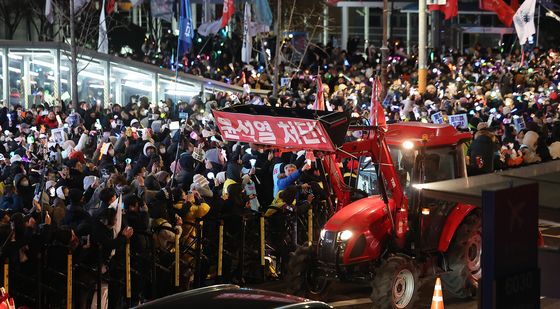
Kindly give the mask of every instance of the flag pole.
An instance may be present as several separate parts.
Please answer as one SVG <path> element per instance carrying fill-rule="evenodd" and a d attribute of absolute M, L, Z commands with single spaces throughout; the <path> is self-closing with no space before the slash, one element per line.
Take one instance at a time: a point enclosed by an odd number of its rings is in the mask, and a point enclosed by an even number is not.
<path fill-rule="evenodd" d="M 521 59 L 520 68 L 524 66 L 524 45 L 526 44 L 522 44 L 520 45 L 521 49 Z"/>
<path fill-rule="evenodd" d="M 537 24 L 536 39 L 535 44 L 538 48 L 539 44 L 539 38 L 540 28 L 541 6 L 541 1 L 537 1 L 538 3 L 538 11 Z"/>
<path fill-rule="evenodd" d="M 179 56 L 180 47 L 181 31 L 179 30 L 177 41 L 176 57 L 175 62 L 175 78 L 174 82 L 175 86 L 174 104 L 173 109 L 174 111 L 177 104 L 177 88 L 178 82 L 179 68 L 179 64 L 182 60 L 182 56 L 180 59 Z M 182 11 L 184 3 L 184 1 L 180 0 L 179 3 L 178 19 L 178 23 L 179 27 L 181 27 L 180 18 Z"/>

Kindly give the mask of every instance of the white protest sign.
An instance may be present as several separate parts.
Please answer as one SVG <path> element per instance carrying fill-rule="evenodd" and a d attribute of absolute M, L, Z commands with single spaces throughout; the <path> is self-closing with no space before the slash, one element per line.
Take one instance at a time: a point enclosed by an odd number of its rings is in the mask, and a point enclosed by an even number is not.
<path fill-rule="evenodd" d="M 449 124 L 456 128 L 464 128 L 464 129 L 468 128 L 468 121 L 467 114 L 464 113 L 462 114 L 449 115 L 448 118 Z"/>
<path fill-rule="evenodd" d="M 513 124 L 516 131 L 516 132 L 520 132 L 522 130 L 526 128 L 526 126 L 523 118 L 516 115 L 514 115 L 513 120 Z"/>
<path fill-rule="evenodd" d="M 443 124 L 444 122 L 444 120 L 441 112 L 438 112 L 431 115 L 432 122 L 435 124 Z"/>
<path fill-rule="evenodd" d="M 66 140 L 66 135 L 63 128 L 57 128 L 51 130 L 51 134 L 55 143 L 62 145 Z"/>

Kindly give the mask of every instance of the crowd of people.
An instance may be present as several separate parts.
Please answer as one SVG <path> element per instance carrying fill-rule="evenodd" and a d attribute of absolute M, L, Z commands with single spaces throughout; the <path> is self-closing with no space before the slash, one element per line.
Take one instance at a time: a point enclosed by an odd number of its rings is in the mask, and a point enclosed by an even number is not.
<path fill-rule="evenodd" d="M 219 225 L 223 219 L 226 237 L 223 281 L 238 282 L 243 276 L 240 236 L 244 231 L 243 218 L 274 204 L 273 213 L 283 206 L 296 204 L 299 210 L 327 200 L 316 165 L 307 164 L 305 152 L 277 152 L 261 145 L 226 142 L 221 136 L 211 114 L 211 109 L 246 103 L 301 109 L 312 108 L 317 96 L 320 75 L 327 109 L 351 112 L 354 117 L 368 118 L 372 92 L 371 78 L 381 74 L 380 50 L 370 47 L 364 55 L 356 49 L 348 53 L 337 48 L 317 46 L 309 49 L 298 68 L 283 65 L 280 73 L 284 81 L 278 97 L 260 96 L 247 91 L 242 94 L 217 93 L 194 97 L 188 102 L 150 102 L 144 96 L 123 105 L 100 106 L 82 102 L 74 109 L 69 102 L 58 101 L 54 106 L 35 105 L 25 109 L 20 106 L 5 106 L 0 111 L 0 219 L 1 257 L 9 260 L 10 270 L 23 278 L 11 281 L 18 301 L 32 305 L 34 292 L 29 290 L 29 282 L 35 282 L 38 267 L 47 267 L 57 273 L 66 273 L 65 257 L 69 250 L 81 271 L 76 271 L 75 305 L 83 309 L 95 299 L 97 276 L 101 275 L 109 291 L 107 301 L 110 308 L 119 308 L 124 302 L 122 265 L 125 244 L 129 243 L 134 256 L 133 304 L 173 292 L 173 260 L 176 238 L 180 238 L 182 262 L 182 287 L 192 285 L 201 232 L 206 240 L 205 261 L 212 259 Z M 524 55 L 474 47 L 462 53 L 452 50 L 433 54 L 428 71 L 428 87 L 422 95 L 417 88 L 416 54 L 408 55 L 395 41 L 388 59 L 388 92 L 383 104 L 388 124 L 401 121 L 449 122 L 473 133 L 473 140 L 468 146 L 468 167 L 471 175 L 560 158 L 560 129 L 558 87 L 560 80 L 560 54 L 554 50 L 532 50 Z M 270 89 L 273 82 L 258 62 L 243 66 L 208 62 L 211 58 L 197 55 L 205 71 L 188 71 L 234 84 L 247 84 L 252 89 Z M 272 231 L 270 240 L 281 256 L 286 256 L 284 217 L 270 213 Z M 44 275 L 45 286 L 62 286 L 59 294 L 66 291 L 58 276 Z M 200 271 L 205 279 L 213 276 L 212 263 L 206 262 Z M 157 256 L 157 280 L 150 276 L 152 252 Z M 54 306 L 64 301 L 53 292 L 44 297 Z M 451 118 L 465 114 L 466 121 L 454 123 Z M 185 113 L 190 117 L 184 121 L 178 119 Z"/>
<path fill-rule="evenodd" d="M 558 87 L 560 80 L 560 53 L 554 49 L 545 50 L 537 47 L 521 49 L 502 45 L 497 48 L 483 48 L 479 44 L 461 52 L 454 49 L 434 50 L 430 52 L 427 89 L 421 96 L 418 90 L 417 55 L 416 47 L 409 56 L 400 42 L 396 40 L 391 42 L 387 66 L 388 94 L 383 103 L 389 122 L 408 121 L 437 122 L 449 122 L 449 117 L 456 119 L 463 114 L 465 121 L 458 127 L 463 130 L 480 131 L 474 137 L 474 143 L 469 152 L 469 171 L 473 175 L 525 164 L 559 158 L 560 146 L 553 143 L 560 141 L 560 129 Z M 282 46 L 282 63 L 279 70 L 281 88 L 278 97 L 251 99 L 251 103 L 296 108 L 312 108 L 318 92 L 318 75 L 324 86 L 323 94 L 329 110 L 349 110 L 359 116 L 367 116 L 371 99 L 371 78 L 382 73 L 381 50 L 371 45 L 365 51 L 359 50 L 360 41 L 353 38 L 347 51 L 329 45 L 311 44 L 302 53 L 294 45 L 294 41 L 285 39 Z M 273 80 L 269 65 L 261 53 L 252 53 L 255 57 L 252 63 L 243 65 L 229 52 L 219 53 L 200 51 L 184 55 L 181 68 L 189 73 L 252 89 L 272 90 Z M 213 51 L 223 48 L 234 51 L 234 47 L 227 38 L 217 36 L 208 38 Z M 263 48 L 257 44 L 266 44 L 267 40 L 257 41 L 256 51 Z M 301 57 L 300 61 L 294 61 L 294 55 Z"/>
<path fill-rule="evenodd" d="M 418 81 L 416 49 L 408 56 L 400 41 L 396 40 L 390 43 L 390 54 L 387 64 L 389 95 L 383 100 L 389 122 L 403 121 L 448 122 L 449 115 L 465 115 L 467 121 L 459 128 L 467 130 L 480 131 L 469 154 L 469 169 L 472 175 L 559 157 L 559 145 L 550 146 L 560 138 L 559 123 L 558 86 L 560 70 L 558 50 L 527 47 L 523 50 L 503 44 L 496 49 L 474 46 L 461 52 L 454 49 L 435 50 L 430 53 L 427 92 L 420 95 L 417 88 Z M 381 50 L 371 45 L 364 51 L 358 48 L 362 45 L 359 39 L 351 39 L 346 51 L 332 45 L 311 44 L 302 50 L 297 48 L 295 39 L 285 39 L 281 49 L 282 61 L 279 71 L 281 87 L 278 97 L 253 99 L 251 103 L 297 108 L 308 108 L 312 106 L 318 92 L 317 76 L 321 76 L 325 89 L 323 93 L 330 109 L 349 109 L 359 116 L 368 112 L 371 99 L 371 77 L 381 75 Z M 181 59 L 179 68 L 185 72 L 252 89 L 272 90 L 273 82 L 270 65 L 264 53 L 254 52 L 254 61 L 244 65 L 234 55 L 239 54 L 238 39 L 220 35 L 206 37 L 197 36 L 193 49 Z M 274 41 L 266 38 L 256 41 L 255 51 L 263 50 L 263 45 L 273 48 Z M 174 57 L 167 54 L 160 65 L 175 68 L 178 64 L 169 60 Z"/>

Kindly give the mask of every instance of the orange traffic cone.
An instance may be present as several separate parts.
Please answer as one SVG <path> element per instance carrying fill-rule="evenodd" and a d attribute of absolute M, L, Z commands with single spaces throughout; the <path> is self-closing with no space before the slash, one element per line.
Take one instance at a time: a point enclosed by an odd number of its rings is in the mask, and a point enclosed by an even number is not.
<path fill-rule="evenodd" d="M 442 291 L 441 281 L 439 277 L 438 277 L 435 284 L 433 296 L 432 300 L 431 309 L 444 309 L 444 307 Z"/>

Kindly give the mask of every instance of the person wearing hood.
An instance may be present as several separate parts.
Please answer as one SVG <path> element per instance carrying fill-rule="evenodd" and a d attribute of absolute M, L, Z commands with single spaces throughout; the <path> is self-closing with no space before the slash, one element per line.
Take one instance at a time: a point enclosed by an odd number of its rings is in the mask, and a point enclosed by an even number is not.
<path fill-rule="evenodd" d="M 13 197 L 13 210 L 19 212 L 27 212 L 31 210 L 33 206 L 33 197 L 34 189 L 30 184 L 29 180 L 27 176 L 23 174 L 17 174 L 14 178 L 14 185 L 17 193 Z"/>
<path fill-rule="evenodd" d="M 242 167 L 238 164 L 235 162 L 230 162 L 227 166 L 226 175 L 226 179 L 224 183 L 223 188 L 222 195 L 227 198 L 224 199 L 229 199 L 230 188 L 229 187 L 236 184 L 241 186 L 242 180 Z"/>
<path fill-rule="evenodd" d="M 136 166 L 144 167 L 148 167 L 149 164 L 153 156 L 157 154 L 157 149 L 153 143 L 151 142 L 146 142 L 143 147 L 142 153 L 140 155 L 136 163 Z"/>
<path fill-rule="evenodd" d="M 52 209 L 52 218 L 54 223 L 58 226 L 62 225 L 62 221 L 64 220 L 66 212 L 66 208 L 68 203 L 67 198 L 68 198 L 69 190 L 66 186 L 58 186 L 55 191 L 56 196 L 53 202 Z"/>
<path fill-rule="evenodd" d="M 204 173 L 205 167 L 203 163 L 194 159 L 193 155 L 194 147 L 190 144 L 189 144 L 187 152 L 183 153 L 179 158 L 179 163 L 181 168 L 181 172 L 178 176 L 179 182 L 184 189 L 184 190 L 188 190 L 193 181 L 194 174 Z"/>

